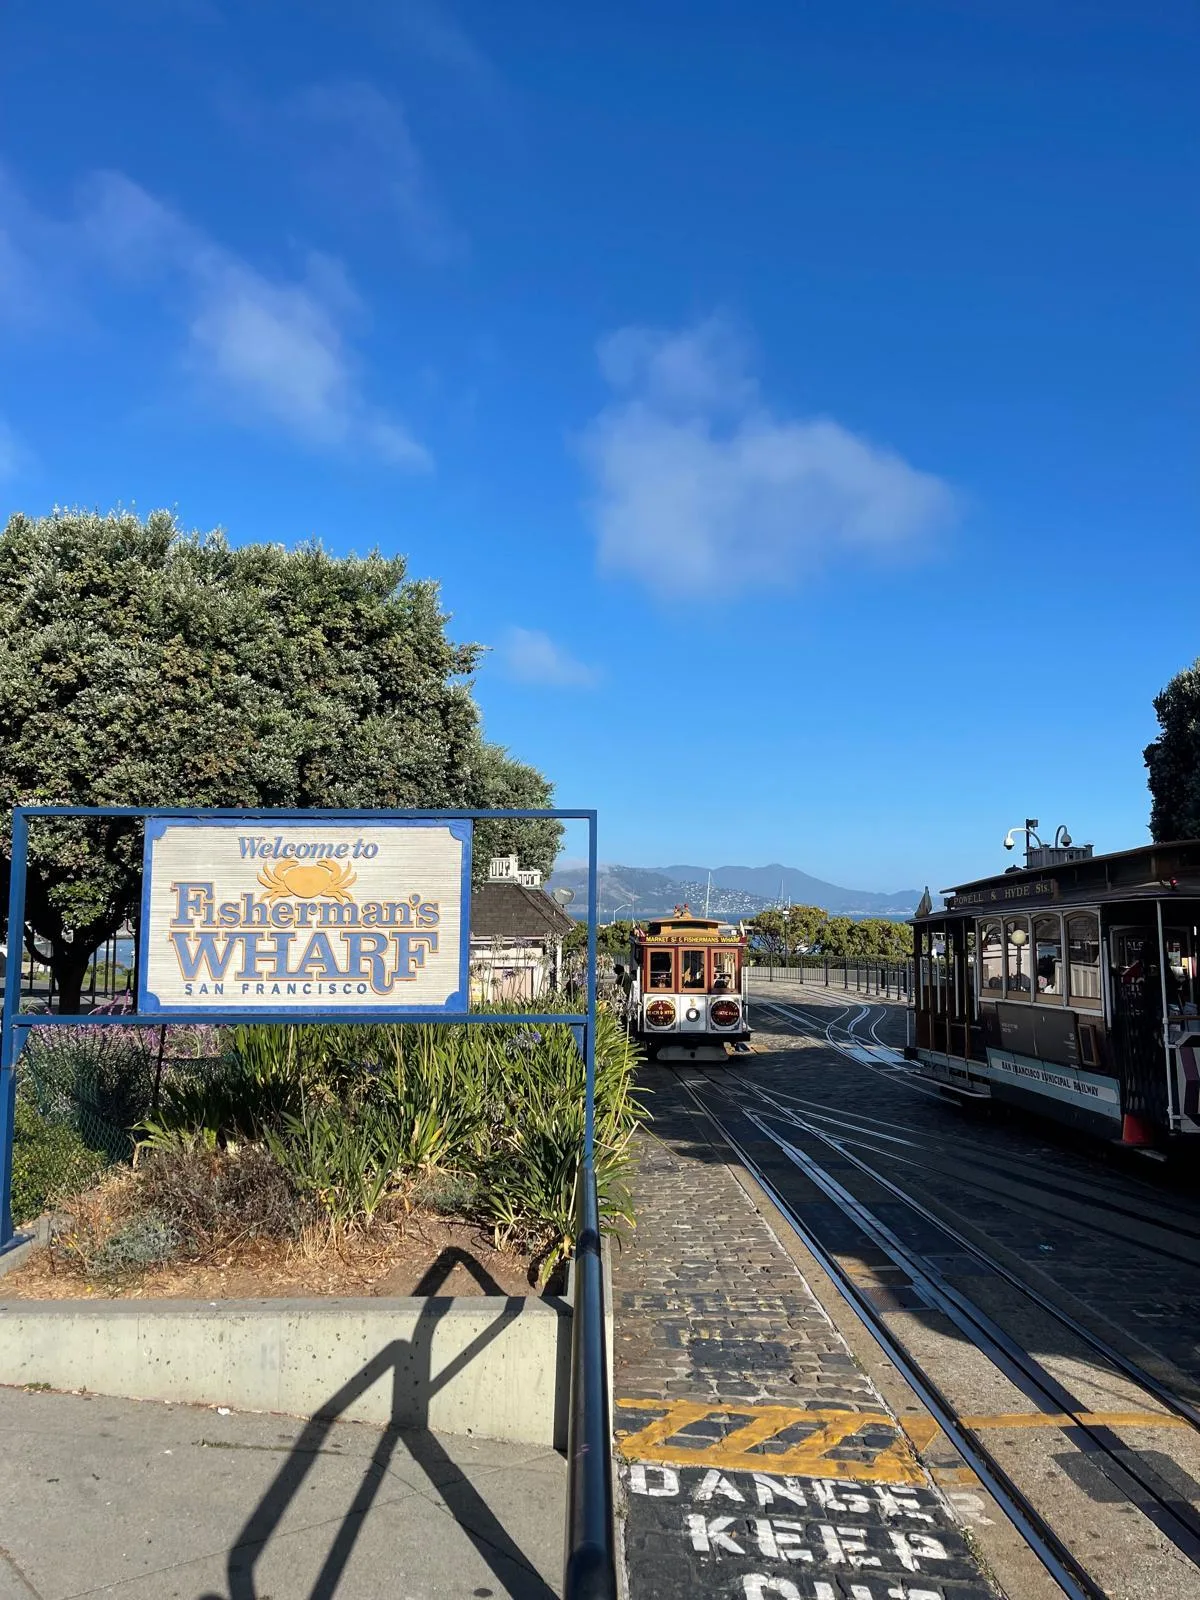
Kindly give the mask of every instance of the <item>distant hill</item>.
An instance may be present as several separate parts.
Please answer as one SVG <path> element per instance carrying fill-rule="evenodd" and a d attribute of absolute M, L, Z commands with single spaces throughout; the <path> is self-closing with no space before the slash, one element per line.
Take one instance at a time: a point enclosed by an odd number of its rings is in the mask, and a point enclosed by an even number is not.
<path fill-rule="evenodd" d="M 714 867 L 709 891 L 709 868 L 684 865 L 648 868 L 603 863 L 598 872 L 598 895 L 601 920 L 668 915 L 678 904 L 689 903 L 694 913 L 703 915 L 707 895 L 710 915 L 731 919 L 748 918 L 780 901 L 781 893 L 785 903 L 815 904 L 835 915 L 904 917 L 914 913 L 921 891 L 903 889 L 892 894 L 848 889 L 825 882 L 799 870 L 775 864 L 759 867 Z M 574 865 L 553 873 L 548 888 L 571 887 L 577 897 L 567 909 L 578 918 L 586 914 L 587 872 Z"/>
<path fill-rule="evenodd" d="M 835 915 L 912 915 L 919 901 L 921 890 L 903 889 L 893 893 L 848 889 L 817 878 L 799 869 L 775 863 L 763 867 L 724 866 L 711 869 L 713 884 L 732 891 L 748 893 L 761 898 L 768 904 L 777 904 L 782 897 L 784 903 L 817 905 Z M 671 879 L 706 881 L 708 870 L 689 866 L 671 866 L 657 869 Z"/>

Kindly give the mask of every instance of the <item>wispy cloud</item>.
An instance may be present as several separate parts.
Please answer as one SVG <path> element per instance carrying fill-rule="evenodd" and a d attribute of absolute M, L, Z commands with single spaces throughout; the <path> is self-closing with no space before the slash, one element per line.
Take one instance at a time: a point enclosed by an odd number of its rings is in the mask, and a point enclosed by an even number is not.
<path fill-rule="evenodd" d="M 28 334 L 53 315 L 61 302 L 65 269 L 59 229 L 32 206 L 7 169 L 0 162 L 0 327 Z"/>
<path fill-rule="evenodd" d="M 606 340 L 600 348 L 600 366 L 615 395 L 593 421 L 583 439 L 584 458 L 592 477 L 595 526 L 602 567 L 626 572 L 663 594 L 714 592 L 790 581 L 822 564 L 912 548 L 953 516 L 954 496 L 945 482 L 826 418 L 777 418 L 761 398 L 744 343 L 728 322 L 715 318 L 678 333 L 627 327 Z"/>
<path fill-rule="evenodd" d="M 403 424 L 371 403 L 364 392 L 360 363 L 348 338 L 348 327 L 362 320 L 365 311 L 341 264 L 328 256 L 310 254 L 299 277 L 267 275 L 120 172 L 99 172 L 83 183 L 76 212 L 64 223 L 41 223 L 25 236 L 9 273 L 16 281 L 37 283 L 42 254 L 37 241 L 43 233 L 58 254 L 68 247 L 78 275 L 70 292 L 84 293 L 82 285 L 98 266 L 111 281 L 156 297 L 181 326 L 180 361 L 210 405 L 241 425 L 273 425 L 312 445 L 367 453 L 392 464 L 423 470 L 432 464 L 428 452 Z"/>
<path fill-rule="evenodd" d="M 592 687 L 599 680 L 597 671 L 578 660 L 543 632 L 514 626 L 508 629 L 498 652 L 499 659 L 507 675 L 517 681 L 551 687 L 573 688 Z"/>
<path fill-rule="evenodd" d="M 407 0 L 403 5 L 386 9 L 375 8 L 375 21 L 425 56 L 430 62 L 458 79 L 476 98 L 495 103 L 506 98 L 507 91 L 495 66 L 441 0 Z"/>
<path fill-rule="evenodd" d="M 291 97 L 284 107 L 287 121 L 304 126 L 309 137 L 291 141 L 293 151 L 300 149 L 299 164 L 306 185 L 321 191 L 327 202 L 357 219 L 373 213 L 390 213 L 396 219 L 412 252 L 435 264 L 459 255 L 466 246 L 462 234 L 449 223 L 400 104 L 367 81 L 347 79 L 312 86 Z"/>
<path fill-rule="evenodd" d="M 17 476 L 26 457 L 25 449 L 15 433 L 5 420 L 0 416 L 0 483 L 6 482 Z"/>

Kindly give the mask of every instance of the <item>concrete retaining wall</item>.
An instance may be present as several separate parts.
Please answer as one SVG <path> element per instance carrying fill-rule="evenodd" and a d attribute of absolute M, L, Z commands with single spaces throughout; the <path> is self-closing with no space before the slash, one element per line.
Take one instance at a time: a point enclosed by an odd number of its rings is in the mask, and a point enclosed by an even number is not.
<path fill-rule="evenodd" d="M 227 1301 L 0 1301 L 0 1384 L 45 1383 L 53 1388 L 309 1416 L 320 1415 L 565 1448 L 568 1415 L 571 1315 L 567 1301 L 492 1297 Z"/>

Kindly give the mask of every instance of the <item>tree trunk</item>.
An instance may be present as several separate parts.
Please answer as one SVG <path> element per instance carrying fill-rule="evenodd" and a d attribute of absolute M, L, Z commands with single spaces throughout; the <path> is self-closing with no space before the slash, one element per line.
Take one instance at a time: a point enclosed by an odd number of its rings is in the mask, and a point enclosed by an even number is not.
<path fill-rule="evenodd" d="M 82 989 L 91 952 L 73 945 L 68 947 L 59 947 L 54 950 L 51 963 L 58 999 L 58 1012 L 62 1015 L 75 1015 L 81 1012 Z"/>

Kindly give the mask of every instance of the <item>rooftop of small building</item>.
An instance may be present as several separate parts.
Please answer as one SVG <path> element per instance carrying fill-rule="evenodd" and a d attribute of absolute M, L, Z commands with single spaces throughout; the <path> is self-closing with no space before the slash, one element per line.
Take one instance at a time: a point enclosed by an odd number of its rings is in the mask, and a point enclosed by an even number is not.
<path fill-rule="evenodd" d="M 491 879 L 472 891 L 471 908 L 471 936 L 476 938 L 560 940 L 574 927 L 574 920 L 540 887 L 533 887 L 508 879 Z"/>

